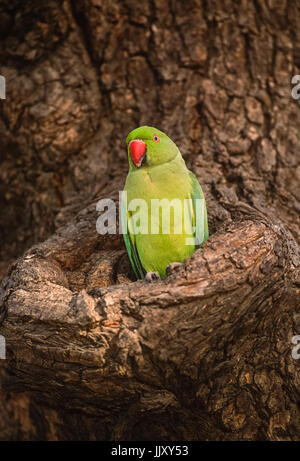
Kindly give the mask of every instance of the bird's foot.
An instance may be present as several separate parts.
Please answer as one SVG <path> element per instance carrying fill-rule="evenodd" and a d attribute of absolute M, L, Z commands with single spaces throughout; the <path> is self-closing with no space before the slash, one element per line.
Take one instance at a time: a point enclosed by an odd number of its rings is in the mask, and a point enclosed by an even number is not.
<path fill-rule="evenodd" d="M 176 272 L 185 264 L 177 262 L 174 262 L 170 264 L 166 267 L 166 275 L 168 276 L 175 272 Z"/>
<path fill-rule="evenodd" d="M 145 276 L 145 282 L 146 280 L 149 284 L 150 283 L 154 281 L 160 280 L 160 277 L 158 273 L 154 272 L 147 272 L 147 274 Z"/>

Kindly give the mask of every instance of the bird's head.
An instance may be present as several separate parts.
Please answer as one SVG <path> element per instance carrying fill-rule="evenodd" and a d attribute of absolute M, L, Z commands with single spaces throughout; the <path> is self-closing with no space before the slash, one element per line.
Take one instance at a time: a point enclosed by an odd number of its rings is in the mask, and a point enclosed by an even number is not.
<path fill-rule="evenodd" d="M 180 154 L 179 150 L 174 142 L 163 132 L 153 127 L 146 126 L 142 126 L 130 132 L 126 139 L 130 169 L 137 169 L 145 167 L 149 167 L 159 165 L 170 161 Z"/>

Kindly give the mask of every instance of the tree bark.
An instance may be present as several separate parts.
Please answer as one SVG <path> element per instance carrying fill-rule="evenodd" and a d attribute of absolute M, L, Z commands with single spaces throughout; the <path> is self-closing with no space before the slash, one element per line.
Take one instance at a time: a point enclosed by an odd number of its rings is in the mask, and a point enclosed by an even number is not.
<path fill-rule="evenodd" d="M 292 337 L 300 333 L 299 280 L 300 143 L 298 133 L 300 114 L 298 104 L 291 96 L 291 76 L 299 74 L 300 2 L 250 1 L 241 2 L 187 1 L 100 1 L 94 0 L 35 2 L 8 1 L 1 2 L 1 73 L 7 80 L 7 100 L 0 100 L 1 168 L 1 254 L 0 331 L 7 343 L 7 359 L 0 361 L 1 390 L 0 395 L 0 439 L 29 440 L 95 439 L 100 440 L 299 440 L 300 430 L 299 395 L 299 363 L 292 356 Z M 165 280 L 152 283 L 134 280 L 121 235 L 99 236 L 96 231 L 96 204 L 99 198 L 116 198 L 125 181 L 127 166 L 125 136 L 142 123 L 159 127 L 177 143 L 187 163 L 201 181 L 207 201 L 210 239 L 179 269 Z"/>

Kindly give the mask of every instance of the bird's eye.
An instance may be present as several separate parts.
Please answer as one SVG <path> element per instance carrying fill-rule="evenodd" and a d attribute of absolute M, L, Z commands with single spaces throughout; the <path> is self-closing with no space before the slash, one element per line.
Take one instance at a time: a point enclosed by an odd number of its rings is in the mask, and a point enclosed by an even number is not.
<path fill-rule="evenodd" d="M 152 139 L 153 141 L 157 143 L 157 142 L 161 141 L 160 140 L 159 136 L 155 135 L 154 135 Z"/>

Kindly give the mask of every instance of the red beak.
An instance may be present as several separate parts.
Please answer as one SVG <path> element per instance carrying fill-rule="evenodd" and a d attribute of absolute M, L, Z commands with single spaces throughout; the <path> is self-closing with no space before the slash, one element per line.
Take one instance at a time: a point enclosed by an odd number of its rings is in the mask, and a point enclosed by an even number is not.
<path fill-rule="evenodd" d="M 138 167 L 140 167 L 142 163 L 144 157 L 146 153 L 146 149 L 147 147 L 145 142 L 141 140 L 131 140 L 129 146 L 130 152 L 133 163 Z"/>

